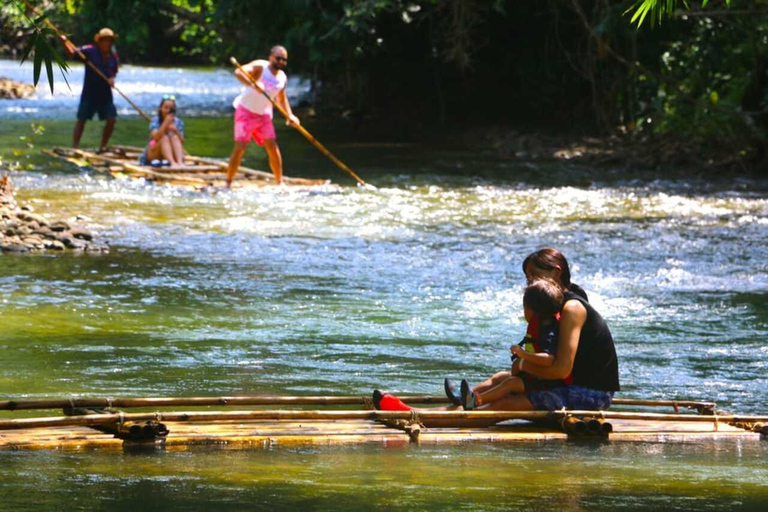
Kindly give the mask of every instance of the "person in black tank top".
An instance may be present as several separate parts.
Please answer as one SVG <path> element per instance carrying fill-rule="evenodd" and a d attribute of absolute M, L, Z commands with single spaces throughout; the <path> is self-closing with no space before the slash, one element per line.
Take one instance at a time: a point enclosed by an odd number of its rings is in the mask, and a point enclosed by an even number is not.
<path fill-rule="evenodd" d="M 529 255 L 523 262 L 523 270 L 529 283 L 536 279 L 549 279 L 560 284 L 564 292 L 564 304 L 561 312 L 560 331 L 556 359 L 553 365 L 546 368 L 537 366 L 526 361 L 516 361 L 512 373 L 524 372 L 545 380 L 564 379 L 571 374 L 572 381 L 570 385 L 554 389 L 528 392 L 524 396 L 510 395 L 485 407 L 489 410 L 558 410 L 564 408 L 574 410 L 598 410 L 610 407 L 614 392 L 619 390 L 618 362 L 612 336 L 604 320 L 589 303 L 586 292 L 579 286 L 571 282 L 569 265 L 562 253 L 552 248 L 544 248 Z"/>
<path fill-rule="evenodd" d="M 572 378 L 572 384 L 597 390 L 610 391 L 619 391 L 618 361 L 612 336 L 608 327 L 601 315 L 582 297 L 570 291 L 564 294 L 564 303 L 575 300 L 579 302 L 587 311 L 587 320 L 582 328 L 578 346 L 573 365 Z"/>

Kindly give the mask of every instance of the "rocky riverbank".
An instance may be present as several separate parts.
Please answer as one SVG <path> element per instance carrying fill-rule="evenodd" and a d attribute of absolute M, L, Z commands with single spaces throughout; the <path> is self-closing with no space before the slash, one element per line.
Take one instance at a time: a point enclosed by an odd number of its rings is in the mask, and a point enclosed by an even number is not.
<path fill-rule="evenodd" d="M 0 77 L 0 99 L 18 99 L 27 97 L 34 93 L 35 87 L 31 85 L 15 81 L 4 77 Z"/>
<path fill-rule="evenodd" d="M 53 221 L 42 215 L 34 213 L 32 207 L 28 205 L 18 205 L 13 194 L 10 182 L 7 176 L 0 178 L 0 253 L 24 253 L 44 251 L 62 251 L 109 252 L 109 247 L 104 243 L 95 242 L 91 232 L 83 228 L 75 226 L 63 220 Z"/>

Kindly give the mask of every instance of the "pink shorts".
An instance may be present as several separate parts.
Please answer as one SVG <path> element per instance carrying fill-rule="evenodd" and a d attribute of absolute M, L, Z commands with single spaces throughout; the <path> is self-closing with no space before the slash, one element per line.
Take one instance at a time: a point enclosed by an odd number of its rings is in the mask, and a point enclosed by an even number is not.
<path fill-rule="evenodd" d="M 276 134 L 273 126 L 271 114 L 256 114 L 239 105 L 235 110 L 234 127 L 234 140 L 238 142 L 249 142 L 252 137 L 258 145 L 263 145 L 265 140 L 276 138 Z"/>

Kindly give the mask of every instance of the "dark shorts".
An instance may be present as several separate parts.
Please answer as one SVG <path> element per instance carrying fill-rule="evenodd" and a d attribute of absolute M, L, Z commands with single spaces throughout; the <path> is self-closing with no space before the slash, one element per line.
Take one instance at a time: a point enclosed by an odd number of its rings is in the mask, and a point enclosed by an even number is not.
<path fill-rule="evenodd" d="M 81 121 L 87 121 L 92 119 L 95 114 L 98 114 L 99 120 L 113 119 L 117 117 L 116 109 L 112 101 L 102 103 L 98 103 L 81 97 L 80 103 L 78 108 L 77 119 Z"/>
<path fill-rule="evenodd" d="M 570 410 L 599 410 L 608 409 L 611 405 L 614 393 L 609 391 L 596 390 L 580 386 L 567 386 L 549 390 L 530 391 L 526 393 L 526 396 L 532 404 L 535 410 L 553 411 L 560 410 L 564 408 Z"/>

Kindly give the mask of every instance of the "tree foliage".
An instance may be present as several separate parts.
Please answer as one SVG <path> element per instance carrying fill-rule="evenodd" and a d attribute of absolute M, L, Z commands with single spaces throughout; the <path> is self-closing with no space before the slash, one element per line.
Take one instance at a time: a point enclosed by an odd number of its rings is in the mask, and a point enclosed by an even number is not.
<path fill-rule="evenodd" d="M 647 17 L 650 21 L 651 25 L 659 24 L 665 19 L 671 16 L 680 9 L 681 5 L 686 11 L 690 9 L 689 0 L 635 0 L 631 7 L 626 12 L 634 11 L 631 20 L 632 23 L 636 23 L 638 28 L 642 25 Z M 702 0 L 701 5 L 702 9 L 706 8 L 711 0 Z M 726 5 L 730 8 L 732 0 L 723 0 Z"/>
<path fill-rule="evenodd" d="M 274 43 L 287 46 L 291 56 L 291 72 L 304 73 L 320 85 L 317 107 L 342 112 L 353 120 L 390 120 L 397 130 L 406 131 L 416 120 L 464 127 L 467 123 L 506 124 L 524 129 L 543 128 L 564 131 L 594 131 L 668 135 L 700 143 L 738 146 L 759 159 L 768 130 L 768 0 L 701 0 L 408 0 L 216 0 L 63 0 L 39 2 L 49 17 L 77 43 L 89 41 L 101 26 L 110 26 L 119 34 L 118 47 L 123 60 L 156 63 L 226 65 L 231 54 L 243 61 L 263 56 Z M 18 7 L 16 23 L 29 29 L 35 57 L 50 72 L 49 60 L 57 57 L 44 42 L 52 40 L 42 18 L 26 17 Z"/>

